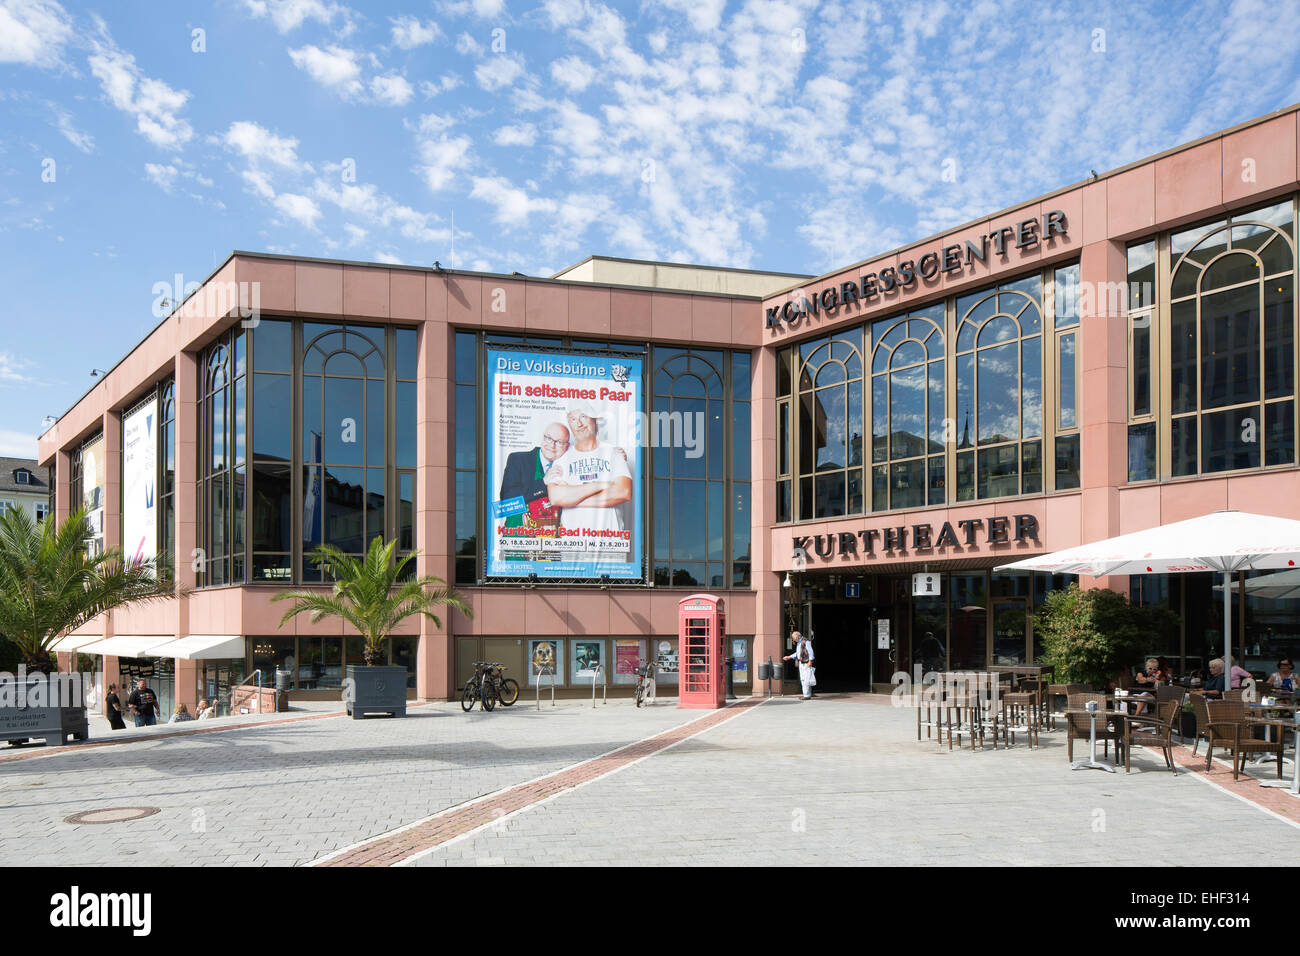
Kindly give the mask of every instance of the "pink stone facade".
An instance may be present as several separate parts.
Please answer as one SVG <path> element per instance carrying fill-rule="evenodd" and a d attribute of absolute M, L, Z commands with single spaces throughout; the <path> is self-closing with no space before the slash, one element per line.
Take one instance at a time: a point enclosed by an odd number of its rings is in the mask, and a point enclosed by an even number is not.
<path fill-rule="evenodd" d="M 418 328 L 418 572 L 453 579 L 454 512 L 451 357 L 456 330 L 526 331 L 632 341 L 752 350 L 752 587 L 724 592 L 731 634 L 753 636 L 752 661 L 782 655 L 781 581 L 792 565 L 792 539 L 803 536 L 857 534 L 862 528 L 928 525 L 1029 514 L 1037 520 L 1037 541 L 986 543 L 924 554 L 879 552 L 866 560 L 810 557 L 809 570 L 851 566 L 872 571 L 959 559 L 1018 558 L 1229 507 L 1300 518 L 1300 469 L 1127 484 L 1127 320 L 1122 311 L 1108 315 L 1105 301 L 1086 300 L 1081 320 L 1080 385 L 1081 487 L 1073 490 L 823 521 L 776 525 L 776 349 L 842 326 L 858 325 L 1044 266 L 1078 262 L 1085 287 L 1127 282 L 1125 249 L 1129 242 L 1295 192 L 1300 185 L 1297 113 L 1293 108 L 803 284 L 808 295 L 956 243 L 1060 210 L 1069 221 L 1066 233 L 966 268 L 777 328 L 766 327 L 765 312 L 792 298 L 789 290 L 763 300 L 549 280 L 233 253 L 208 282 L 258 283 L 263 315 L 393 323 Z M 181 583 L 194 583 L 184 557 L 196 542 L 196 351 L 239 318 L 186 306 L 161 324 L 40 438 L 40 463 L 57 465 L 57 517 L 69 513 L 68 453 L 94 432 L 104 432 L 108 458 L 106 544 L 120 545 L 121 519 L 115 482 L 120 479 L 121 413 L 159 379 L 174 374 L 177 388 L 177 547 Z M 475 615 L 450 614 L 439 631 L 429 621 L 409 622 L 401 633 L 420 635 L 417 696 L 448 699 L 456 691 L 456 638 L 529 635 L 637 637 L 676 636 L 679 589 L 544 587 L 462 587 Z M 338 623 L 311 624 L 304 616 L 280 629 L 281 606 L 271 604 L 276 585 L 204 588 L 167 604 L 115 613 L 83 630 L 95 634 L 343 634 Z M 193 664 L 180 663 L 176 699 L 194 706 Z"/>

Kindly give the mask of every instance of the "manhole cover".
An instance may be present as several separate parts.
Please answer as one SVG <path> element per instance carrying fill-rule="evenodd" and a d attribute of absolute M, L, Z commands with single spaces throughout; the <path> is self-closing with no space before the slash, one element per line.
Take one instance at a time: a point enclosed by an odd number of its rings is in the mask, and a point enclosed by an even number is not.
<path fill-rule="evenodd" d="M 115 807 L 81 812 L 67 817 L 64 822 L 72 824 L 110 824 L 138 820 L 160 812 L 160 808 L 154 807 Z"/>

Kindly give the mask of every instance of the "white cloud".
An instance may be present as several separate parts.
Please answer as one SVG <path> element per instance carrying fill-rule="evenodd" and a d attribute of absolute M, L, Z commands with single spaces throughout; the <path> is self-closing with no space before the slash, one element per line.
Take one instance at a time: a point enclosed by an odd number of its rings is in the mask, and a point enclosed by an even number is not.
<path fill-rule="evenodd" d="M 235 150 L 254 163 L 265 161 L 285 168 L 298 169 L 301 165 L 296 152 L 299 141 L 295 138 L 280 137 L 256 123 L 249 121 L 235 121 L 221 139 L 224 145 Z M 301 169 L 310 171 L 310 166 L 302 164 Z"/>
<path fill-rule="evenodd" d="M 427 99 L 456 88 L 461 85 L 461 79 L 455 74 L 446 74 L 437 81 L 420 81 L 419 88 L 422 95 Z"/>
<path fill-rule="evenodd" d="M 335 45 L 322 49 L 314 45 L 307 45 L 298 49 L 290 49 L 289 54 L 295 66 L 302 70 L 323 86 L 336 90 L 345 96 L 354 96 L 363 89 L 359 77 L 362 70 L 357 62 L 357 51 Z"/>
<path fill-rule="evenodd" d="M 686 15 L 692 26 L 699 31 L 714 31 L 720 26 L 726 0 L 661 0 L 663 5 Z"/>
<path fill-rule="evenodd" d="M 472 142 L 468 136 L 448 137 L 445 133 L 437 136 L 424 138 L 419 142 L 419 149 L 422 165 L 420 169 L 429 188 L 436 192 L 446 188 L 452 181 L 458 171 L 469 165 Z"/>
<path fill-rule="evenodd" d="M 147 76 L 136 63 L 134 56 L 118 48 L 111 38 L 103 21 L 96 19 L 100 35 L 92 41 L 93 52 L 87 60 L 93 74 L 100 82 L 104 94 L 114 107 L 135 117 L 138 132 L 160 147 L 179 151 L 193 136 L 193 128 L 179 114 L 190 97 L 187 91 L 174 89 L 164 82 Z"/>
<path fill-rule="evenodd" d="M 399 73 L 372 77 L 370 88 L 373 97 L 381 103 L 400 106 L 410 101 L 414 94 L 411 84 Z"/>
<path fill-rule="evenodd" d="M 471 15 L 483 19 L 496 18 L 501 16 L 505 11 L 506 7 L 505 0 L 445 0 L 440 5 L 440 9 L 449 16 L 460 17 Z"/>
<path fill-rule="evenodd" d="M 0 63 L 12 63 L 42 67 L 52 67 L 61 64 L 63 47 L 72 36 L 73 31 L 70 19 L 61 6 L 52 0 L 0 0 Z"/>
<path fill-rule="evenodd" d="M 6 429 L 0 429 L 0 456 L 35 459 L 37 454 L 37 435 Z"/>
<path fill-rule="evenodd" d="M 31 378 L 23 373 L 23 370 L 29 368 L 31 363 L 25 360 L 19 359 L 10 352 L 0 351 L 0 384 L 24 384 L 32 382 Z"/>
<path fill-rule="evenodd" d="M 456 47 L 457 52 L 466 55 L 477 55 L 482 53 L 483 47 L 475 38 L 468 33 L 463 32 L 457 36 Z"/>
<path fill-rule="evenodd" d="M 313 197 L 336 206 L 345 216 L 363 221 L 385 234 L 397 233 L 406 238 L 422 244 L 445 241 L 451 233 L 438 224 L 434 216 L 398 202 L 382 192 L 372 183 L 358 185 L 337 183 L 317 178 L 311 189 Z M 352 242 L 358 242 L 368 234 L 368 230 L 350 223 L 343 226 Z"/>
<path fill-rule="evenodd" d="M 586 89 L 592 83 L 596 76 L 595 68 L 577 56 L 571 56 L 552 62 L 550 71 L 552 78 L 571 92 L 580 92 Z"/>
<path fill-rule="evenodd" d="M 278 31 L 282 34 L 288 33 L 302 25 L 307 20 L 313 20 L 330 27 L 336 17 L 342 20 L 341 33 L 346 34 L 352 30 L 352 14 L 348 8 L 336 3 L 326 3 L 321 0 L 244 0 L 244 6 L 253 17 L 262 18 L 269 16 Z"/>
<path fill-rule="evenodd" d="M 525 191 L 514 186 L 507 180 L 501 177 L 474 177 L 470 197 L 485 201 L 495 209 L 494 221 L 509 225 L 525 224 L 533 212 L 555 212 L 557 205 L 554 200 L 531 198 Z"/>
<path fill-rule="evenodd" d="M 537 133 L 536 128 L 531 124 L 523 124 L 506 126 L 499 129 L 495 136 L 494 141 L 497 145 L 505 147 L 510 146 L 519 146 L 528 147 L 534 145 Z"/>
<path fill-rule="evenodd" d="M 80 151 L 87 154 L 93 153 L 95 142 L 93 136 L 76 128 L 73 122 L 73 117 L 67 112 L 51 104 L 56 118 L 56 127 L 61 134 Z"/>
<path fill-rule="evenodd" d="M 163 165 L 151 163 L 145 163 L 146 178 L 156 184 L 167 193 L 171 193 L 180 170 L 174 165 Z"/>
<path fill-rule="evenodd" d="M 416 16 L 405 15 L 395 18 L 390 18 L 392 38 L 394 44 L 405 51 L 433 42 L 443 35 L 437 23 L 433 21 L 422 22 Z"/>
<path fill-rule="evenodd" d="M 309 197 L 292 193 L 282 193 L 273 199 L 273 204 L 280 213 L 290 219 L 309 229 L 314 229 L 316 220 L 321 217 L 321 211 L 315 202 Z"/>
<path fill-rule="evenodd" d="M 515 53 L 489 55 L 475 70 L 475 77 L 480 87 L 488 92 L 492 92 L 512 84 L 525 73 L 524 61 L 520 55 Z"/>

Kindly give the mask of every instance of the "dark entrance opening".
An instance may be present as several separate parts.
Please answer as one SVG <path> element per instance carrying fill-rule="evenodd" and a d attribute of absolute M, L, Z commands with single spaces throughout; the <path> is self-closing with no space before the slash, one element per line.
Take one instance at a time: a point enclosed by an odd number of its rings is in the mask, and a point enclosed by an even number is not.
<path fill-rule="evenodd" d="M 814 602 L 811 609 L 813 642 L 816 660 L 817 693 L 870 691 L 871 620 L 868 609 L 859 602 L 854 604 Z"/>

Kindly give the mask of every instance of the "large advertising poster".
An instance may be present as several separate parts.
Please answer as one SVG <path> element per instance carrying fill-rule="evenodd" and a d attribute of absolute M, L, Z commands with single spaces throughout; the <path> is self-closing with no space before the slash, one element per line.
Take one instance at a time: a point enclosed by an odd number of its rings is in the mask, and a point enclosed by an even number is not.
<path fill-rule="evenodd" d="M 122 498 L 123 502 L 123 550 L 128 560 L 149 560 L 156 556 L 156 518 L 155 514 L 157 429 L 156 399 L 151 399 L 123 418 Z"/>
<path fill-rule="evenodd" d="M 83 500 L 82 504 L 93 535 L 89 548 L 89 553 L 94 554 L 102 553 L 104 548 L 104 485 L 105 481 L 104 464 L 104 441 L 102 435 L 82 447 L 81 457 Z"/>
<path fill-rule="evenodd" d="M 492 577 L 526 577 L 534 573 L 541 579 L 600 578 L 633 580 L 642 579 L 642 490 L 638 424 L 642 401 L 642 361 L 634 358 L 487 349 L 487 383 L 489 390 L 487 449 L 487 576 Z"/>

